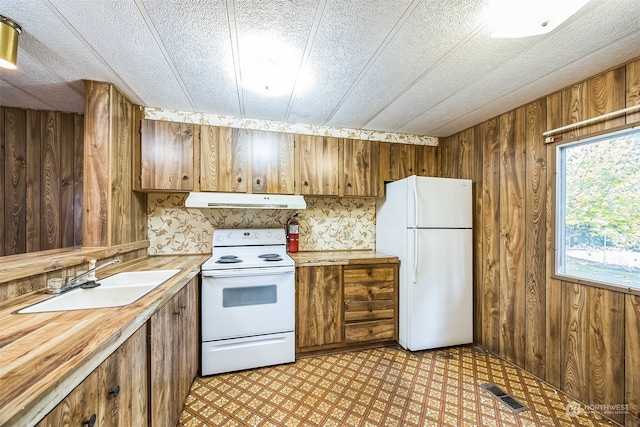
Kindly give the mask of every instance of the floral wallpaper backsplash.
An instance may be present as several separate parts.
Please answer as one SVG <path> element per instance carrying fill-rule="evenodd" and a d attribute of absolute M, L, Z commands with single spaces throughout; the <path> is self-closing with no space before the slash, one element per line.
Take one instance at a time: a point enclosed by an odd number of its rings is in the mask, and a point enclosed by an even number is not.
<path fill-rule="evenodd" d="M 179 122 L 207 125 L 291 133 L 368 140 L 434 146 L 438 145 L 439 137 L 411 134 L 407 134 L 379 131 L 326 126 L 266 120 L 240 118 L 232 116 L 202 113 L 188 112 L 146 107 L 144 111 L 145 119 Z"/>
<path fill-rule="evenodd" d="M 300 215 L 300 251 L 328 250 L 351 250 L 356 249 L 375 250 L 375 199 L 329 198 L 317 198 L 305 197 L 308 209 L 299 211 L 293 210 L 226 209 L 184 208 L 184 201 L 187 195 L 180 193 L 148 195 L 148 228 L 150 244 L 149 251 L 150 255 L 177 254 L 206 254 L 211 252 L 211 242 L 213 230 L 219 228 L 271 228 L 284 227 L 288 218 L 298 211 Z"/>

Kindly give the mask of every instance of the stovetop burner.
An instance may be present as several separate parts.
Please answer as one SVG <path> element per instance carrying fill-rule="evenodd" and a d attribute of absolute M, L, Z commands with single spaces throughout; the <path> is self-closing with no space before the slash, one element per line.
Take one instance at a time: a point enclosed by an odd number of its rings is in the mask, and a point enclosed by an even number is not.
<path fill-rule="evenodd" d="M 216 262 L 222 264 L 239 263 L 243 261 L 236 256 L 234 255 L 224 255 L 219 258 Z"/>
<path fill-rule="evenodd" d="M 260 258 L 276 258 L 281 256 L 279 254 L 271 253 L 267 253 L 269 254 L 264 254 L 257 256 Z"/>
<path fill-rule="evenodd" d="M 274 256 L 276 257 L 267 257 L 263 258 L 265 262 L 266 261 L 269 262 L 273 262 L 282 261 L 283 259 L 283 258 L 279 256 Z"/>

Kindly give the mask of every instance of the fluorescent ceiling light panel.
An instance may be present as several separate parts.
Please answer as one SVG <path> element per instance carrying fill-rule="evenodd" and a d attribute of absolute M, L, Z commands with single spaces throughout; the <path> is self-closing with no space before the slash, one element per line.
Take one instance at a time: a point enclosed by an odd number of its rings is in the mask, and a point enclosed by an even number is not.
<path fill-rule="evenodd" d="M 513 38 L 533 36 L 547 33 L 553 30 L 584 6 L 590 0 L 492 0 L 489 7 L 489 13 L 491 17 L 490 30 L 494 38 Z"/>

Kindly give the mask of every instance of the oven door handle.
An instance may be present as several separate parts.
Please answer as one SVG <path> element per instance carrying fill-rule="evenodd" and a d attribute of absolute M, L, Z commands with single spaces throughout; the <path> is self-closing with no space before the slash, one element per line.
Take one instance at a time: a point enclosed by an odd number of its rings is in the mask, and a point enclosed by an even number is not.
<path fill-rule="evenodd" d="M 214 270 L 202 270 L 202 277 L 220 278 L 241 277 L 252 277 L 269 276 L 278 275 L 293 274 L 295 270 L 294 268 L 260 268 L 259 270 L 253 269 L 233 269 L 216 271 Z"/>

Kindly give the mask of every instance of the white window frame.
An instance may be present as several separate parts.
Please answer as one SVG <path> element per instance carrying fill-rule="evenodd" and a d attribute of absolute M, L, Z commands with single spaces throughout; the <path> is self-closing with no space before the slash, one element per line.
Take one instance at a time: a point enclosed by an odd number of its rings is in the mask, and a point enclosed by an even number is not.
<path fill-rule="evenodd" d="M 566 217 L 565 208 L 566 191 L 564 183 L 565 169 L 565 164 L 563 156 L 563 150 L 572 146 L 588 144 L 621 136 L 631 133 L 637 133 L 640 137 L 640 127 L 636 125 L 622 129 L 563 143 L 558 143 L 555 148 L 555 199 L 554 236 L 554 277 L 576 283 L 587 284 L 610 289 L 625 291 L 636 294 L 640 292 L 640 284 L 631 288 L 628 284 L 622 284 L 611 281 L 600 281 L 592 278 L 572 275 L 564 272 L 566 234 L 564 226 Z"/>

